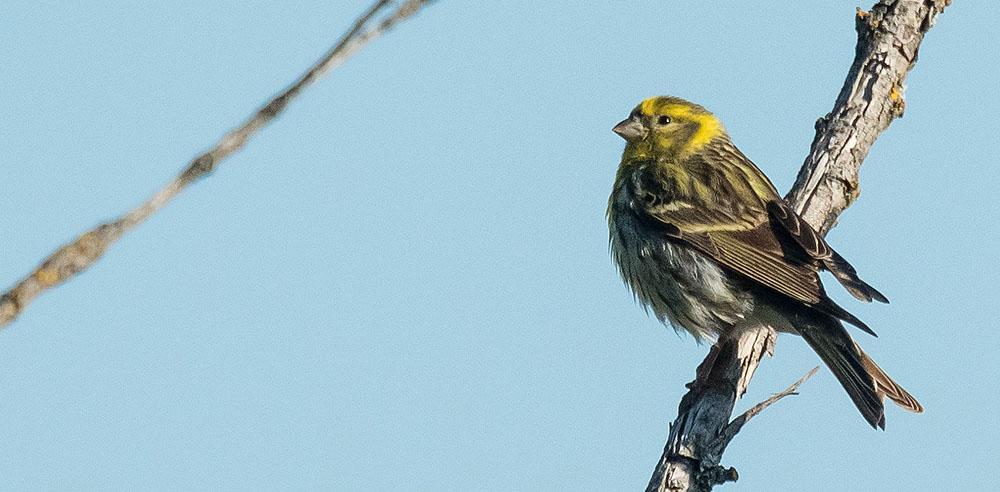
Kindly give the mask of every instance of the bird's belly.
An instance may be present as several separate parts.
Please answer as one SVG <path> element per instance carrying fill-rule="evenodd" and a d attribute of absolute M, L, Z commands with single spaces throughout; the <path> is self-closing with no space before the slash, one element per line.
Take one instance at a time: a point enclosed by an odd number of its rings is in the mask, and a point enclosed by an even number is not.
<path fill-rule="evenodd" d="M 611 215 L 608 220 L 611 231 L 611 248 L 623 279 L 641 303 L 663 322 L 669 321 L 675 329 L 682 328 L 697 338 L 710 340 L 730 331 L 753 310 L 752 296 L 730 280 L 728 274 L 709 258 L 691 247 L 660 237 L 632 218 Z"/>

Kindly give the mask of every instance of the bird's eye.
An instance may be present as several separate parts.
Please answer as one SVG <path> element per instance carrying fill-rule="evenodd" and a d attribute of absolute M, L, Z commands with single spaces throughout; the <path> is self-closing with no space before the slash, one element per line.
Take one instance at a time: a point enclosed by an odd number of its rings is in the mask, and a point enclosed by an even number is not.
<path fill-rule="evenodd" d="M 657 118 L 657 123 L 660 125 L 665 125 L 670 123 L 671 121 L 670 117 L 665 115 L 662 115 Z"/>

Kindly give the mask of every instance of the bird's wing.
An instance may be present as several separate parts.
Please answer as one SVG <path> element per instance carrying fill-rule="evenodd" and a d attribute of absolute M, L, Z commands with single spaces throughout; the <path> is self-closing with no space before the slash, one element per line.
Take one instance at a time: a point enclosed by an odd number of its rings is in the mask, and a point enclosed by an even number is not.
<path fill-rule="evenodd" d="M 707 160 L 699 158 L 683 165 L 669 164 L 656 168 L 659 174 L 646 174 L 635 188 L 637 201 L 645 214 L 662 227 L 666 235 L 689 244 L 717 262 L 756 283 L 813 308 L 849 322 L 874 335 L 869 327 L 828 298 L 817 274 L 820 267 L 826 267 L 860 299 L 885 299 L 877 291 L 858 279 L 853 269 L 806 223 L 785 205 L 765 175 L 733 146 L 725 142 L 710 149 L 718 154 Z"/>
<path fill-rule="evenodd" d="M 856 271 L 850 263 L 829 246 L 825 240 L 806 222 L 782 200 L 778 199 L 767 203 L 767 211 L 769 216 L 774 223 L 779 235 L 797 245 L 811 258 L 819 262 L 826 269 L 830 271 L 845 288 L 857 299 L 867 302 L 874 300 L 887 303 L 888 299 L 876 289 L 859 278 Z"/>
<path fill-rule="evenodd" d="M 719 263 L 746 276 L 755 281 L 799 301 L 810 305 L 820 302 L 824 296 L 814 264 L 806 257 L 799 259 L 785 258 L 785 252 L 770 226 L 766 202 L 758 196 L 738 166 L 714 166 L 699 161 L 668 169 L 646 185 L 638 195 L 645 212 L 656 222 L 672 226 L 666 233 L 690 244 Z"/>
<path fill-rule="evenodd" d="M 781 245 L 776 239 L 770 227 L 766 223 L 748 231 L 721 231 L 708 234 L 720 252 L 717 261 L 749 277 L 755 281 L 801 302 L 811 305 L 820 304 L 826 297 L 814 264 L 787 257 Z"/>
<path fill-rule="evenodd" d="M 871 334 L 876 335 L 867 325 L 829 299 L 820 281 L 817 262 L 799 252 L 799 247 L 782 240 L 771 221 L 764 219 L 755 224 L 749 221 L 709 221 L 725 216 L 720 212 L 701 211 L 699 216 L 662 207 L 648 209 L 650 216 L 663 227 L 665 235 L 690 245 L 723 266 L 747 278 L 751 281 L 815 309 L 849 322 Z"/>

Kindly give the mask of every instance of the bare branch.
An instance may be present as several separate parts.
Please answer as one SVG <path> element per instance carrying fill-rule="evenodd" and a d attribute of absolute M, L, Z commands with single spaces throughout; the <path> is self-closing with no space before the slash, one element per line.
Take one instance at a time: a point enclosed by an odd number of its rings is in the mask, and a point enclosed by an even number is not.
<path fill-rule="evenodd" d="M 303 89 L 343 63 L 362 48 L 427 5 L 432 0 L 406 0 L 393 9 L 398 2 L 393 0 L 378 0 L 371 5 L 333 47 L 296 81 L 262 107 L 242 124 L 222 137 L 213 148 L 194 159 L 178 176 L 141 205 L 116 219 L 96 227 L 55 251 L 32 272 L 0 297 L 0 327 L 10 324 L 41 293 L 65 282 L 88 268 L 104 255 L 107 249 L 125 234 L 146 220 L 174 198 L 189 185 L 212 172 L 227 157 L 244 147 L 250 138 L 276 118 Z"/>
<path fill-rule="evenodd" d="M 720 456 L 724 450 L 746 423 L 751 419 L 773 404 L 787 396 L 796 395 L 799 387 L 819 371 L 819 366 L 816 366 L 794 383 L 784 390 L 755 405 L 733 420 L 726 426 L 718 437 L 715 445 Z"/>
<path fill-rule="evenodd" d="M 859 195 L 858 171 L 872 144 L 894 119 L 903 116 L 905 79 L 915 62 L 924 35 L 951 0 L 880 0 L 869 13 L 858 10 L 855 21 L 858 38 L 855 58 L 832 111 L 817 122 L 815 138 L 795 184 L 785 199 L 816 229 L 825 234 L 835 223 L 838 217 Z M 718 466 L 726 445 L 752 414 L 729 421 L 736 401 L 742 396 L 774 335 L 769 329 L 747 331 L 734 338 L 721 340 L 711 351 L 699 372 L 706 383 L 692 385 L 680 403 L 678 417 L 671 426 L 667 444 L 650 480 L 647 491 L 708 491 L 715 485 L 738 478 L 735 469 Z M 731 432 L 720 448 L 718 438 Z"/>

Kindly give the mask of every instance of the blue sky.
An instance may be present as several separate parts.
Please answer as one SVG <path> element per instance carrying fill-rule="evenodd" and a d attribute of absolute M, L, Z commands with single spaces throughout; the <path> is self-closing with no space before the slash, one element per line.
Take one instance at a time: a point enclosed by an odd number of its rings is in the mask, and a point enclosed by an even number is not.
<path fill-rule="evenodd" d="M 608 256 L 604 208 L 623 143 L 609 129 L 645 96 L 670 93 L 700 102 L 722 117 L 738 145 L 785 191 L 790 186 L 812 140 L 814 120 L 830 110 L 854 54 L 853 1 L 815 2 L 797 9 L 737 5 L 733 2 L 471 2 L 440 0 L 309 90 L 244 150 L 119 244 L 94 269 L 36 301 L 18 322 L 0 332 L 0 488 L 298 489 L 373 490 L 404 485 L 412 490 L 637 490 L 646 484 L 682 392 L 707 348 L 658 324 L 631 301 Z M 793 397 L 769 409 L 742 432 L 724 457 L 742 476 L 725 490 L 908 490 L 946 479 L 956 489 L 988 488 L 1000 426 L 994 412 L 1000 388 L 996 242 L 1000 237 L 996 119 L 1000 111 L 996 2 L 955 2 L 929 34 L 908 82 L 906 114 L 879 139 L 862 169 L 862 195 L 828 238 L 893 304 L 862 306 L 832 284 L 832 294 L 881 334 L 879 339 L 856 335 L 869 352 L 928 408 L 922 416 L 888 408 L 886 432 L 872 432 L 825 368 Z M 72 236 L 140 202 L 325 51 L 367 3 L 351 2 L 111 2 L 73 6 L 8 0 L 0 9 L 0 283 L 10 285 Z M 819 362 L 800 339 L 783 335 L 774 358 L 764 362 L 741 409 L 786 386 Z"/>

